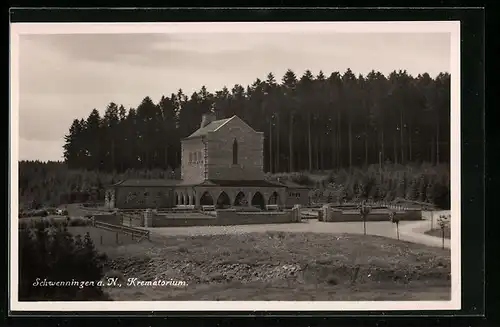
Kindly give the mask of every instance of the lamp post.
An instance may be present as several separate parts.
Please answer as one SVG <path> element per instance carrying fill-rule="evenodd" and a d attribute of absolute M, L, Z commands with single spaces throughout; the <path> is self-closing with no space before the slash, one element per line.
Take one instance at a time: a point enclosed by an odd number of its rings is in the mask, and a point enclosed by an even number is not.
<path fill-rule="evenodd" d="M 450 221 L 450 216 L 449 214 L 447 215 L 440 215 L 438 221 L 439 226 L 441 230 L 442 240 L 442 247 L 444 250 L 445 236 L 445 230 L 448 225 L 449 227 Z"/>
<path fill-rule="evenodd" d="M 363 220 L 364 234 L 365 236 L 366 234 L 366 221 L 367 217 L 371 210 L 372 209 L 368 206 L 366 206 L 365 202 L 363 202 L 360 209 L 360 213 Z"/>

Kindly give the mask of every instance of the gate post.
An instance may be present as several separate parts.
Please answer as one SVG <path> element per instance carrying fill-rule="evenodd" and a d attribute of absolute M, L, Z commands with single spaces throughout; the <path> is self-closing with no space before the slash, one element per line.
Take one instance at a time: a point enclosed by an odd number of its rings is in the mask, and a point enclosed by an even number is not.
<path fill-rule="evenodd" d="M 294 216 L 294 221 L 297 222 L 301 222 L 301 209 L 300 211 L 301 206 L 297 204 L 293 207 L 292 211 Z"/>
<path fill-rule="evenodd" d="M 330 221 L 331 217 L 330 219 L 330 206 L 326 204 L 327 205 L 323 205 L 322 209 L 323 213 L 323 221 L 327 222 Z"/>
<path fill-rule="evenodd" d="M 144 212 L 144 227 L 152 227 L 152 219 L 153 213 L 151 209 L 146 209 Z"/>

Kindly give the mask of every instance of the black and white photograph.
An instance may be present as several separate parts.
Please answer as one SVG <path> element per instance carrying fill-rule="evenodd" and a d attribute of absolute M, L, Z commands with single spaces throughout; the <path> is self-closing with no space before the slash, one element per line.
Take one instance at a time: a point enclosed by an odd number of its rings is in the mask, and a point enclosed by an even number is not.
<path fill-rule="evenodd" d="M 460 222 L 460 22 L 418 22 L 132 23 L 96 24 L 11 23 L 11 130 L 10 305 L 13 310 L 47 311 L 258 310 L 460 310 L 461 297 Z"/>

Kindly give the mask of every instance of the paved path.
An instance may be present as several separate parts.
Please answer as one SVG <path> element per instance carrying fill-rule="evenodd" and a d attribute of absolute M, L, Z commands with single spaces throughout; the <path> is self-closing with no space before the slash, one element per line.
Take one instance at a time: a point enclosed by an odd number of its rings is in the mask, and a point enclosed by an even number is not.
<path fill-rule="evenodd" d="M 443 246 L 443 242 L 442 238 L 424 234 L 424 233 L 430 229 L 430 221 L 426 220 L 421 221 L 413 222 L 400 227 L 400 234 L 404 235 L 404 239 L 411 242 L 424 244 L 432 246 L 441 247 Z M 450 239 L 444 239 L 444 247 L 450 249 Z"/>
<path fill-rule="evenodd" d="M 235 234 L 244 233 L 274 231 L 293 232 L 329 233 L 336 234 L 349 233 L 358 234 L 363 233 L 363 222 L 320 222 L 314 219 L 305 220 L 301 223 L 279 224 L 242 225 L 230 226 L 206 226 L 184 227 L 174 227 L 148 228 L 153 233 L 166 236 L 179 235 L 187 235 L 191 236 L 202 235 Z M 429 227 L 429 221 L 404 221 L 400 222 L 400 239 L 406 241 L 432 246 L 442 247 L 442 240 L 439 238 L 423 234 Z M 397 238 L 396 226 L 389 222 L 367 222 L 367 234 L 393 238 Z M 449 240 L 446 241 L 444 246 L 449 249 Z"/>

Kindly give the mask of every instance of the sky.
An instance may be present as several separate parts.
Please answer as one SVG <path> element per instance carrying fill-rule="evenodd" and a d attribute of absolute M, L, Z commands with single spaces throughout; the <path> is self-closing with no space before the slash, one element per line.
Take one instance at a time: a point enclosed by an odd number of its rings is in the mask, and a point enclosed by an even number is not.
<path fill-rule="evenodd" d="M 122 104 L 127 108 L 136 107 L 144 97 L 149 96 L 156 102 L 164 95 L 175 93 L 181 88 L 188 95 L 205 85 L 211 93 L 226 86 L 230 89 L 234 84 L 249 85 L 257 78 L 264 80 L 271 71 L 279 81 L 287 69 L 292 69 L 299 78 L 307 68 L 316 75 L 321 69 L 327 76 L 334 71 L 345 72 L 348 67 L 356 74 L 367 75 L 372 69 L 387 74 L 394 70 L 405 70 L 414 76 L 426 72 L 434 77 L 441 72 L 450 72 L 450 33 L 306 33 L 294 32 L 290 33 L 218 33 L 214 34 L 186 33 L 152 34 L 43 34 L 21 35 L 19 41 L 19 160 L 62 160 L 64 137 L 74 119 L 86 118 L 94 107 L 102 113 L 110 102 Z"/>

